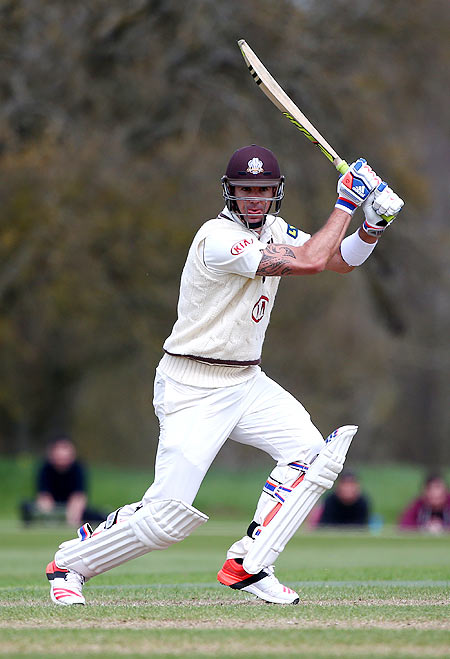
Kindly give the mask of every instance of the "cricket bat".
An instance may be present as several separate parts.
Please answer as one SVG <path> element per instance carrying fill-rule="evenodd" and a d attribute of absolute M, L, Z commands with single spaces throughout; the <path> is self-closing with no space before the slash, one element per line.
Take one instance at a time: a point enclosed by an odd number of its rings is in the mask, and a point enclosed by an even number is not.
<path fill-rule="evenodd" d="M 347 162 L 341 158 L 333 148 L 312 124 L 285 92 L 268 71 L 244 39 L 242 39 L 237 42 L 249 70 L 256 83 L 264 93 L 281 112 L 290 120 L 293 125 L 309 139 L 312 143 L 316 145 L 342 175 L 348 170 L 349 166 Z"/>

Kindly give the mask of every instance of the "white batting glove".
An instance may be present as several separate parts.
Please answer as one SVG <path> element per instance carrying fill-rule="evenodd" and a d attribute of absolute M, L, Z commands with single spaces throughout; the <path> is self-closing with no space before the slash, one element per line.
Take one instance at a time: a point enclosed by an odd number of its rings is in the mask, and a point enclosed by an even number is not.
<path fill-rule="evenodd" d="M 365 217 L 363 228 L 368 234 L 376 237 L 380 237 L 384 230 L 394 221 L 404 205 L 404 201 L 383 181 L 369 196 L 362 206 Z"/>
<path fill-rule="evenodd" d="M 337 187 L 338 197 L 335 207 L 345 211 L 351 214 L 359 207 L 376 187 L 381 183 L 381 179 L 372 169 L 363 158 L 359 158 L 356 162 L 352 163 L 347 171 L 338 181 Z"/>

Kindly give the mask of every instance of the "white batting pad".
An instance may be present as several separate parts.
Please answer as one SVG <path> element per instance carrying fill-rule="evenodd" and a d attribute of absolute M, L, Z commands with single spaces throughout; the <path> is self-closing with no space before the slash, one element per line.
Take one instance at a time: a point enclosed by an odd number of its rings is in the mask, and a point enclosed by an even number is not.
<path fill-rule="evenodd" d="M 306 472 L 303 480 L 290 492 L 282 506 L 267 526 L 263 527 L 260 533 L 255 539 L 243 563 L 244 570 L 251 574 L 257 574 L 260 570 L 273 564 L 286 545 L 324 492 L 332 487 L 338 475 L 341 471 L 351 442 L 358 429 L 358 426 L 343 426 L 334 431 L 326 440 L 326 444 L 312 463 Z"/>
<path fill-rule="evenodd" d="M 74 540 L 62 543 L 55 556 L 55 561 L 58 566 L 73 570 L 87 578 L 100 574 L 151 551 L 165 548 L 184 539 L 197 527 L 207 521 L 208 517 L 193 507 L 179 500 L 158 500 L 147 504 L 127 519 L 82 541 Z"/>

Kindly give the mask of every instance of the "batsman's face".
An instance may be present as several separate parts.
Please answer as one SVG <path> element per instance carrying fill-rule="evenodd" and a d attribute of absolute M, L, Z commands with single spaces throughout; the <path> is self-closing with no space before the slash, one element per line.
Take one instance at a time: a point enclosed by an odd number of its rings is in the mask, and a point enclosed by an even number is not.
<path fill-rule="evenodd" d="M 239 211 L 250 224 L 261 222 L 268 211 L 270 207 L 272 199 L 275 193 L 275 188 L 272 186 L 235 186 L 235 191 L 236 201 Z"/>

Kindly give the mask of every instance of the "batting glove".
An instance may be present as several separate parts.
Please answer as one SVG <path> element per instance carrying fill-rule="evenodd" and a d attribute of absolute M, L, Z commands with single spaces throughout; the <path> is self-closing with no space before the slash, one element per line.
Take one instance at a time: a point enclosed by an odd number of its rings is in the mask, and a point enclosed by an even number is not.
<path fill-rule="evenodd" d="M 338 197 L 335 207 L 345 211 L 351 214 L 365 201 L 373 190 L 381 183 L 381 179 L 372 169 L 363 158 L 359 158 L 356 162 L 352 163 L 347 171 L 338 181 L 337 187 Z"/>
<path fill-rule="evenodd" d="M 380 237 L 384 230 L 394 221 L 404 205 L 404 201 L 383 181 L 369 196 L 362 206 L 365 217 L 363 228 L 370 236 Z"/>

